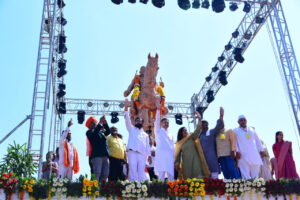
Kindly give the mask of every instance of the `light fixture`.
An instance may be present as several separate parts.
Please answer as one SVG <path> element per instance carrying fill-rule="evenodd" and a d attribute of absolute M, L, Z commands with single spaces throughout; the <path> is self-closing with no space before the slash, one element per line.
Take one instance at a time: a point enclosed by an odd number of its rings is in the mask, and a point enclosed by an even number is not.
<path fill-rule="evenodd" d="M 260 24 L 264 22 L 264 18 L 259 16 L 258 15 L 255 19 L 255 23 Z"/>
<path fill-rule="evenodd" d="M 226 45 L 225 46 L 225 50 L 228 51 L 232 48 L 232 46 L 230 42 Z"/>
<path fill-rule="evenodd" d="M 140 0 L 140 3 L 147 4 L 148 0 Z"/>
<path fill-rule="evenodd" d="M 59 8 L 62 8 L 66 5 L 63 0 L 57 0 L 57 4 Z"/>
<path fill-rule="evenodd" d="M 243 59 L 242 53 L 243 49 L 241 48 L 235 48 L 233 52 L 234 56 L 234 58 L 237 62 L 242 63 L 244 62 L 244 57 Z"/>
<path fill-rule="evenodd" d="M 111 0 L 113 3 L 118 5 L 124 2 L 122 1 L 124 0 Z"/>
<path fill-rule="evenodd" d="M 243 10 L 244 12 L 249 13 L 251 8 L 251 6 L 248 2 L 244 2 L 244 6 Z"/>
<path fill-rule="evenodd" d="M 172 105 L 168 105 L 168 109 L 171 110 L 175 109 L 174 108 Z"/>
<path fill-rule="evenodd" d="M 203 119 L 203 115 L 204 111 L 208 108 L 206 107 L 198 106 L 196 109 L 196 110 L 201 116 Z"/>
<path fill-rule="evenodd" d="M 165 6 L 165 1 L 163 0 L 152 0 L 152 4 L 156 7 L 161 8 L 164 6 Z"/>
<path fill-rule="evenodd" d="M 92 107 L 93 105 L 93 103 L 92 102 L 88 102 L 87 105 L 88 107 Z"/>
<path fill-rule="evenodd" d="M 212 79 L 211 75 L 210 75 L 206 77 L 205 80 L 208 82 Z"/>
<path fill-rule="evenodd" d="M 234 11 L 238 9 L 238 7 L 237 3 L 233 2 L 231 2 L 229 8 L 231 11 Z"/>
<path fill-rule="evenodd" d="M 66 62 L 68 62 L 64 59 L 60 59 L 58 62 L 58 67 L 59 71 L 58 69 L 57 77 L 60 78 L 66 74 L 68 72 L 65 70 L 66 66 Z"/>
<path fill-rule="evenodd" d="M 244 38 L 247 40 L 250 40 L 252 35 L 253 34 L 249 31 L 244 34 Z"/>
<path fill-rule="evenodd" d="M 57 74 L 57 77 L 60 78 L 63 76 L 67 74 L 67 72 L 64 68 L 60 68 Z"/>
<path fill-rule="evenodd" d="M 192 8 L 197 9 L 200 7 L 200 0 L 194 0 L 192 4 Z"/>
<path fill-rule="evenodd" d="M 120 108 L 124 108 L 125 104 L 124 106 L 124 103 L 120 103 L 119 106 Z"/>
<path fill-rule="evenodd" d="M 227 67 L 230 68 L 231 67 L 234 61 L 232 59 L 228 62 Z"/>
<path fill-rule="evenodd" d="M 225 58 L 223 54 L 219 57 L 218 56 L 218 61 L 221 62 L 225 60 Z"/>
<path fill-rule="evenodd" d="M 63 17 L 62 16 L 57 18 L 58 23 L 64 26 L 67 24 L 67 20 Z"/>
<path fill-rule="evenodd" d="M 223 86 L 227 85 L 228 81 L 227 82 L 226 71 L 220 71 L 218 75 L 219 79 L 219 81 Z"/>
<path fill-rule="evenodd" d="M 111 118 L 112 116 L 111 121 L 111 123 L 117 123 L 119 120 L 120 119 L 116 116 L 118 116 L 118 112 L 111 112 Z"/>
<path fill-rule="evenodd" d="M 128 0 L 129 3 L 136 3 L 136 0 Z"/>
<path fill-rule="evenodd" d="M 218 68 L 216 64 L 212 69 L 212 72 L 217 72 L 219 68 Z"/>
<path fill-rule="evenodd" d="M 209 8 L 210 4 L 208 0 L 204 0 L 202 3 L 201 7 L 207 9 Z"/>
<path fill-rule="evenodd" d="M 232 37 L 235 38 L 237 38 L 239 34 L 239 32 L 240 31 L 236 30 L 232 33 Z"/>
<path fill-rule="evenodd" d="M 80 109 L 77 113 L 77 119 L 79 124 L 83 124 L 83 123 L 85 120 L 85 111 L 81 110 Z"/>
<path fill-rule="evenodd" d="M 226 7 L 225 4 L 224 0 L 212 0 L 212 10 L 217 13 L 223 12 L 225 7 Z"/>
<path fill-rule="evenodd" d="M 206 99 L 207 103 L 211 103 L 214 99 L 214 95 L 212 94 L 215 93 L 211 90 L 208 90 L 206 94 L 207 98 Z"/>
<path fill-rule="evenodd" d="M 60 114 L 66 114 L 66 103 L 64 102 L 59 102 L 58 111 Z"/>
<path fill-rule="evenodd" d="M 102 105 L 104 105 L 104 107 L 108 107 L 109 105 L 110 104 L 106 102 Z"/>
<path fill-rule="evenodd" d="M 182 9 L 184 10 L 188 10 L 191 6 L 190 1 L 188 0 L 178 0 L 178 6 Z"/>
<path fill-rule="evenodd" d="M 176 124 L 181 125 L 182 125 L 183 121 L 182 120 L 182 114 L 178 113 L 175 115 L 175 120 Z"/>
<path fill-rule="evenodd" d="M 66 92 L 64 90 L 66 89 L 66 85 L 62 83 L 61 82 L 58 86 L 59 91 L 58 91 L 56 95 L 57 95 L 58 98 L 63 98 L 61 97 L 65 96 Z"/>

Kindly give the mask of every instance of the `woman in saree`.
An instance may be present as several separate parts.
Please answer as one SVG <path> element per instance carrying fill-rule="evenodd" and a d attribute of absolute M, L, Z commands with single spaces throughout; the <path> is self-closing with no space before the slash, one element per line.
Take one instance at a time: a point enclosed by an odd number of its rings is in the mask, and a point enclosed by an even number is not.
<path fill-rule="evenodd" d="M 177 141 L 175 149 L 175 170 L 179 172 L 178 178 L 180 179 L 197 178 L 210 177 L 210 172 L 207 165 L 203 152 L 200 142 L 200 140 L 198 136 L 201 130 L 201 116 L 196 110 L 196 114 L 198 119 L 198 124 L 196 129 L 193 134 L 188 134 L 187 129 L 184 127 L 180 128 L 177 135 Z"/>
<path fill-rule="evenodd" d="M 283 138 L 283 134 L 281 131 L 277 131 L 279 132 L 276 132 L 276 142 L 273 146 L 273 150 L 275 157 L 277 161 L 278 177 L 278 179 L 283 178 L 289 179 L 293 178 L 297 178 L 299 177 L 297 173 L 294 160 L 292 154 L 292 143 L 288 141 L 284 141 Z"/>

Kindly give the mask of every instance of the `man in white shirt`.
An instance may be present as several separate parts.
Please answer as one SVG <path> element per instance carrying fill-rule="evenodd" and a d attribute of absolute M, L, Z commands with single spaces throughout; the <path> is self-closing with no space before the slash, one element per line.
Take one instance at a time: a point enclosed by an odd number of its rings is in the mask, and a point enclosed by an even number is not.
<path fill-rule="evenodd" d="M 157 177 L 154 172 L 155 155 L 156 148 L 154 144 L 154 143 L 153 139 L 154 140 L 152 136 L 149 137 L 149 141 L 151 152 L 151 157 L 148 157 L 146 164 L 146 167 L 150 177 L 150 180 L 157 179 Z"/>
<path fill-rule="evenodd" d="M 236 150 L 236 157 L 238 160 L 238 165 L 243 179 L 253 179 L 259 176 L 260 168 L 261 164 L 262 166 L 262 161 L 261 157 L 264 157 L 264 149 L 254 129 L 250 127 L 247 127 L 247 121 L 244 115 L 239 115 L 238 120 L 239 127 L 233 130 L 236 135 L 236 143 L 237 141 Z M 260 150 L 260 155 L 259 153 L 257 150 Z"/>
<path fill-rule="evenodd" d="M 147 156 L 151 156 L 151 153 L 149 143 L 149 136 L 144 132 L 143 127 L 143 119 L 138 117 L 134 120 L 135 124 L 134 127 L 132 124 L 129 116 L 128 109 L 129 103 L 128 99 L 125 99 L 124 106 L 125 104 L 125 119 L 126 127 L 129 133 L 129 135 L 127 147 L 128 154 L 127 154 L 129 166 L 129 180 L 132 181 L 139 180 L 137 181 L 142 181 L 146 179 L 145 171 L 145 167 Z"/>
<path fill-rule="evenodd" d="M 73 172 L 73 170 L 75 174 L 79 172 L 79 163 L 78 154 L 76 149 L 71 142 L 71 133 L 70 128 L 73 124 L 71 119 L 68 123 L 68 127 L 64 130 L 59 142 L 59 177 L 72 179 Z"/>
<path fill-rule="evenodd" d="M 159 102 L 156 103 L 157 108 L 155 120 L 154 125 L 155 137 L 157 146 L 156 147 L 156 161 L 154 165 L 154 170 L 160 180 L 165 180 L 166 176 L 171 182 L 174 178 L 174 155 L 175 149 L 174 145 L 173 136 L 168 130 L 169 124 L 169 120 L 166 118 L 161 119 L 160 114 L 160 107 L 161 107 Z"/>

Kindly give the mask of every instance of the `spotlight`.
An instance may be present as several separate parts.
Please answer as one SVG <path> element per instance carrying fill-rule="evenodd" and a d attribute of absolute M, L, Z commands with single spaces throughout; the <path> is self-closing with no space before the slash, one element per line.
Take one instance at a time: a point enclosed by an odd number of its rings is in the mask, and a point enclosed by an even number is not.
<path fill-rule="evenodd" d="M 178 6 L 182 9 L 184 10 L 188 10 L 191 6 L 190 1 L 188 0 L 178 0 Z"/>
<path fill-rule="evenodd" d="M 232 48 L 232 46 L 229 42 L 226 46 L 225 44 L 225 50 L 228 51 Z"/>
<path fill-rule="evenodd" d="M 140 0 L 140 3 L 147 4 L 148 0 Z"/>
<path fill-rule="evenodd" d="M 118 112 L 112 112 L 111 115 L 112 119 L 111 117 L 111 123 L 117 123 L 119 120 L 120 119 L 116 116 L 118 116 Z"/>
<path fill-rule="evenodd" d="M 110 104 L 106 102 L 102 105 L 104 105 L 104 107 L 108 107 L 109 105 Z"/>
<path fill-rule="evenodd" d="M 57 4 L 59 8 L 62 8 L 66 5 L 63 0 L 57 0 Z"/>
<path fill-rule="evenodd" d="M 120 108 L 124 108 L 125 104 L 124 106 L 124 103 L 120 103 L 119 106 Z"/>
<path fill-rule="evenodd" d="M 60 114 L 66 114 L 66 103 L 64 102 L 59 102 L 58 111 Z"/>
<path fill-rule="evenodd" d="M 93 105 L 93 103 L 92 102 L 88 102 L 87 105 L 88 107 L 92 107 Z"/>
<path fill-rule="evenodd" d="M 244 59 L 242 55 L 240 54 L 238 54 L 234 56 L 234 58 L 237 62 L 242 63 L 244 62 Z"/>
<path fill-rule="evenodd" d="M 206 94 L 207 98 L 207 100 L 206 98 L 207 103 L 211 103 L 214 99 L 213 91 L 211 90 L 209 90 Z"/>
<path fill-rule="evenodd" d="M 242 54 L 243 49 L 241 48 L 236 47 L 233 51 L 234 56 L 235 55 L 240 54 Z"/>
<path fill-rule="evenodd" d="M 223 86 L 227 85 L 228 82 L 226 76 L 226 71 L 220 71 L 218 77 L 219 75 L 219 81 Z"/>
<path fill-rule="evenodd" d="M 60 34 L 59 37 L 59 43 L 66 43 L 66 36 L 62 34 Z"/>
<path fill-rule="evenodd" d="M 218 68 L 216 64 L 212 69 L 212 72 L 217 72 L 219 68 Z"/>
<path fill-rule="evenodd" d="M 85 111 L 81 110 L 77 112 L 77 119 L 79 124 L 83 124 L 83 123 L 85 120 Z"/>
<path fill-rule="evenodd" d="M 64 59 L 60 59 L 58 62 L 58 68 L 65 68 L 66 66 L 66 62 L 68 62 Z"/>
<path fill-rule="evenodd" d="M 218 61 L 221 62 L 224 60 L 225 60 L 225 58 L 223 54 L 219 57 L 218 56 Z"/>
<path fill-rule="evenodd" d="M 238 9 L 237 3 L 233 2 L 231 2 L 229 8 L 231 11 L 234 11 Z"/>
<path fill-rule="evenodd" d="M 176 124 L 181 125 L 182 125 L 183 121 L 182 120 L 182 114 L 178 113 L 175 115 L 175 120 Z"/>
<path fill-rule="evenodd" d="M 230 60 L 227 65 L 228 69 L 229 68 L 232 66 L 233 62 L 233 60 Z"/>
<path fill-rule="evenodd" d="M 197 9 L 200 7 L 200 0 L 194 0 L 192 4 L 192 8 Z"/>
<path fill-rule="evenodd" d="M 152 0 L 152 4 L 156 7 L 161 8 L 165 5 L 165 1 L 163 0 Z"/>
<path fill-rule="evenodd" d="M 122 1 L 124 0 L 111 0 L 112 2 L 118 5 L 124 2 Z"/>
<path fill-rule="evenodd" d="M 62 84 L 59 84 L 58 88 L 59 90 L 56 95 L 57 95 L 58 98 L 63 98 L 61 97 L 65 96 L 66 92 L 64 91 L 66 87 L 66 85 L 61 83 Z"/>
<path fill-rule="evenodd" d="M 264 18 L 259 16 L 257 16 L 255 20 L 255 23 L 260 24 L 264 22 Z"/>
<path fill-rule="evenodd" d="M 168 109 L 171 110 L 175 109 L 174 108 L 172 105 L 168 105 Z"/>
<path fill-rule="evenodd" d="M 203 114 L 206 109 L 208 108 L 206 107 L 198 106 L 196 109 L 196 110 L 201 116 L 202 118 L 203 116 Z"/>
<path fill-rule="evenodd" d="M 67 24 L 67 20 L 66 19 L 62 17 L 58 17 L 57 19 L 58 23 L 64 26 Z"/>
<path fill-rule="evenodd" d="M 58 48 L 56 50 L 59 54 L 64 53 L 68 52 L 67 51 L 67 48 L 65 44 L 66 43 L 59 43 Z"/>
<path fill-rule="evenodd" d="M 236 30 L 232 33 L 232 37 L 235 38 L 237 38 L 239 34 L 239 32 L 240 31 Z"/>
<path fill-rule="evenodd" d="M 128 0 L 129 3 L 136 3 L 136 0 Z"/>
<path fill-rule="evenodd" d="M 212 0 L 212 10 L 216 12 L 217 13 L 223 12 L 225 7 L 226 7 L 225 4 L 224 0 Z"/>
<path fill-rule="evenodd" d="M 67 74 L 67 72 L 64 68 L 60 68 L 57 74 L 57 77 L 60 78 L 63 76 Z"/>
<path fill-rule="evenodd" d="M 247 40 L 250 40 L 252 35 L 252 33 L 250 31 L 244 34 L 244 38 Z"/>
<path fill-rule="evenodd" d="M 211 75 L 210 75 L 206 77 L 205 80 L 208 82 L 212 79 Z"/>
<path fill-rule="evenodd" d="M 251 8 L 251 5 L 249 3 L 245 2 L 244 1 L 244 6 L 243 11 L 247 13 L 249 13 Z"/>
<path fill-rule="evenodd" d="M 207 9 L 209 8 L 210 4 L 208 0 L 205 0 L 202 2 L 202 6 L 200 7 Z"/>

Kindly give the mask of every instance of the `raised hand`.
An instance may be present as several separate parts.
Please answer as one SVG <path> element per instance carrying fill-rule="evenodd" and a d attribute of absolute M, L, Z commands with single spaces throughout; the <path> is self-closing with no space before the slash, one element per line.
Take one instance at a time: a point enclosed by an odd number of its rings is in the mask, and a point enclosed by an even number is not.
<path fill-rule="evenodd" d="M 223 117 L 224 115 L 224 111 L 223 107 L 220 107 L 220 117 Z"/>
<path fill-rule="evenodd" d="M 71 118 L 68 123 L 68 127 L 71 127 L 73 125 L 72 120 L 72 118 Z"/>
<path fill-rule="evenodd" d="M 196 115 L 199 121 L 203 120 L 202 119 L 202 118 L 199 112 L 197 111 L 195 111 L 195 115 Z"/>
<path fill-rule="evenodd" d="M 107 122 L 104 115 L 100 118 L 100 124 L 106 124 Z"/>
<path fill-rule="evenodd" d="M 124 100 L 124 103 L 125 109 L 128 109 L 129 105 L 129 102 L 127 98 Z"/>

